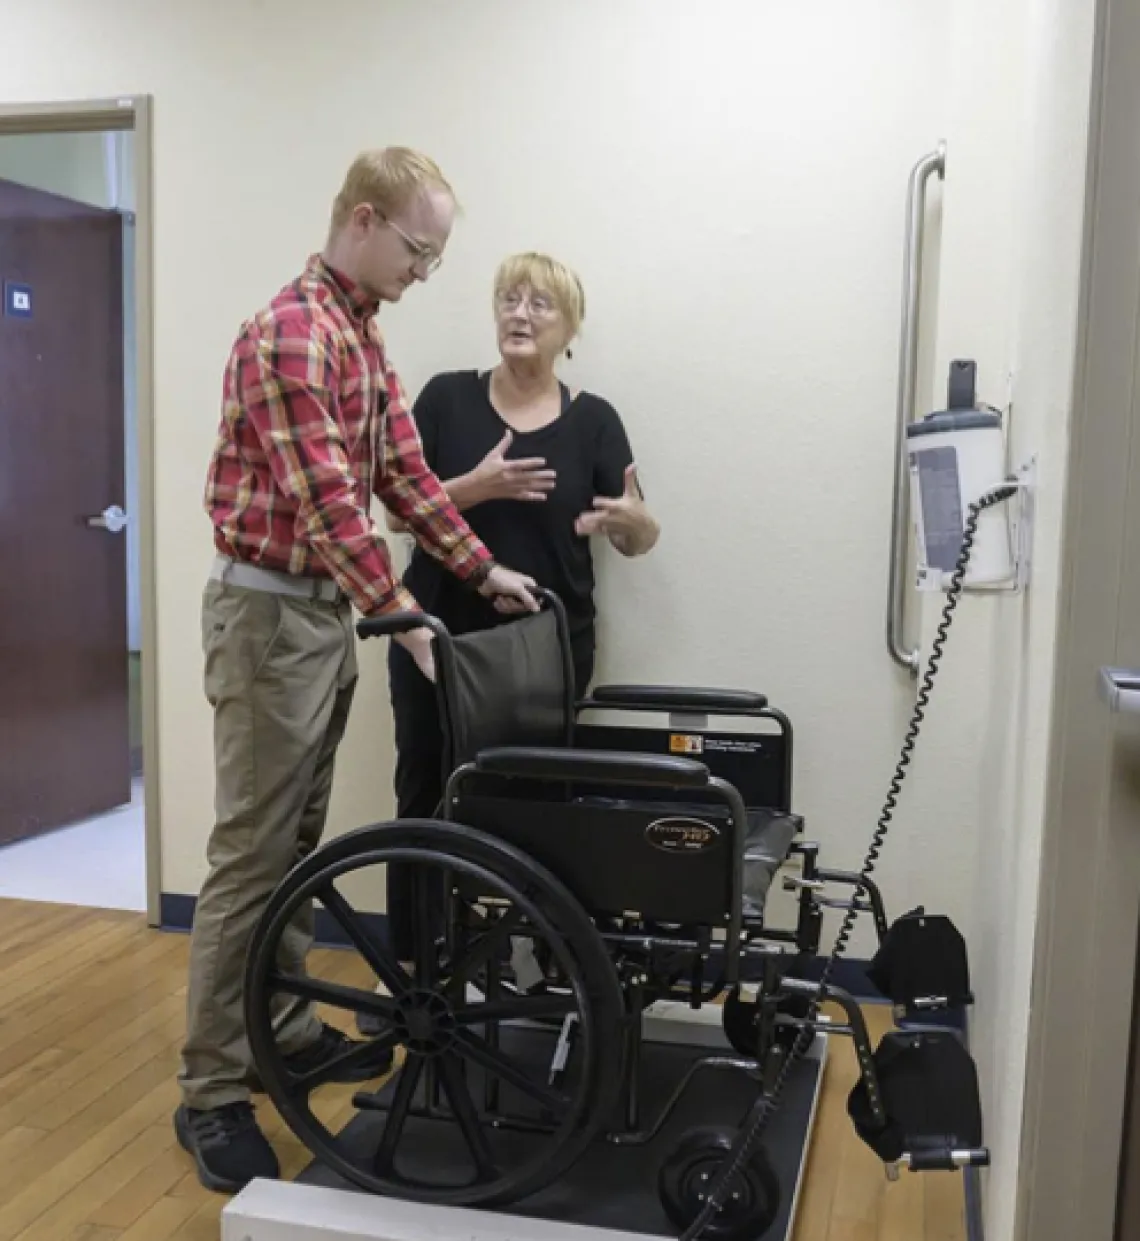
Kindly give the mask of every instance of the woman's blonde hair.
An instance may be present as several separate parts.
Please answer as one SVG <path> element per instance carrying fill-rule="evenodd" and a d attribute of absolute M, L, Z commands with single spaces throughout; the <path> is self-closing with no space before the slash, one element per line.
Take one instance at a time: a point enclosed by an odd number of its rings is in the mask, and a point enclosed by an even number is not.
<path fill-rule="evenodd" d="M 435 162 L 420 152 L 404 147 L 396 146 L 362 153 L 355 159 L 334 202 L 332 214 L 332 227 L 337 230 L 347 223 L 354 209 L 361 204 L 371 205 L 386 216 L 397 213 L 419 192 L 426 189 L 442 190 L 455 199 L 454 191 Z"/>
<path fill-rule="evenodd" d="M 497 301 L 500 296 L 524 286 L 546 293 L 554 300 L 567 324 L 570 339 L 577 335 L 585 314 L 584 290 L 579 278 L 570 268 L 548 255 L 536 252 L 526 252 L 510 256 L 501 262 L 495 276 L 492 298 Z"/>

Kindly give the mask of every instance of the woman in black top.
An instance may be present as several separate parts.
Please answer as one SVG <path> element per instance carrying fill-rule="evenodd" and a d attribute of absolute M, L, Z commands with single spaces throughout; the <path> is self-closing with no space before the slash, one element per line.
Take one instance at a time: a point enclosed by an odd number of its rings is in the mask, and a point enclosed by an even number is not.
<path fill-rule="evenodd" d="M 505 259 L 496 275 L 493 300 L 501 362 L 491 372 L 461 371 L 438 375 L 425 386 L 413 409 L 427 462 L 491 554 L 559 595 L 568 612 L 578 695 L 584 694 L 593 673 L 595 646 L 594 575 L 589 537 L 602 534 L 627 557 L 643 554 L 655 545 L 660 530 L 642 499 L 627 435 L 617 411 L 604 399 L 584 391 L 572 391 L 556 377 L 555 364 L 577 334 L 585 310 L 582 286 L 574 273 L 549 256 L 528 253 Z M 400 817 L 433 817 L 442 796 L 442 741 L 434 688 L 404 649 L 393 642 L 388 654 L 397 751 L 396 790 Z M 462 587 L 417 548 L 403 580 L 424 610 L 440 618 L 452 633 L 466 633 L 508 620 L 481 596 Z M 410 960 L 408 893 L 404 868 L 389 867 L 388 912 L 398 959 Z"/>

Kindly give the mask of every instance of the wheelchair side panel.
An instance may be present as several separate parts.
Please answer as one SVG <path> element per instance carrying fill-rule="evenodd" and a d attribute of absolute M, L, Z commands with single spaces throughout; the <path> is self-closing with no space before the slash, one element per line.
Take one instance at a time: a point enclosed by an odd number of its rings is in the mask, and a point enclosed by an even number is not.
<path fill-rule="evenodd" d="M 728 923 L 732 906 L 733 840 L 731 819 L 723 808 L 675 805 L 649 808 L 629 800 L 549 801 L 463 794 L 449 818 L 512 843 L 531 856 L 566 885 L 591 916 L 613 916 L 634 912 L 651 921 L 723 926 Z M 488 895 L 469 891 L 465 885 L 462 890 L 467 896 Z"/>

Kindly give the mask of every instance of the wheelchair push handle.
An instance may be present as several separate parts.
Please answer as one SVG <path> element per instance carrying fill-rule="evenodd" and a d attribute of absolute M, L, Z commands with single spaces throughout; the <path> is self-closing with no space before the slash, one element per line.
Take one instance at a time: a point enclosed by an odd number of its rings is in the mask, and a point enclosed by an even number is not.
<path fill-rule="evenodd" d="M 408 611 L 401 611 L 366 617 L 358 621 L 356 627 L 358 636 L 363 640 L 378 637 L 391 637 L 407 633 L 420 628 L 427 628 L 438 637 L 445 637 L 449 634 L 446 626 L 435 617 L 427 613 Z"/>
<path fill-rule="evenodd" d="M 358 636 L 363 639 L 378 637 L 390 637 L 406 633 L 419 628 L 428 628 L 437 638 L 447 638 L 451 635 L 444 623 L 436 617 L 426 612 L 401 611 L 367 617 L 359 621 L 356 626 Z M 538 587 L 532 592 L 542 607 L 559 609 L 563 606 L 554 593 L 544 588 Z"/>

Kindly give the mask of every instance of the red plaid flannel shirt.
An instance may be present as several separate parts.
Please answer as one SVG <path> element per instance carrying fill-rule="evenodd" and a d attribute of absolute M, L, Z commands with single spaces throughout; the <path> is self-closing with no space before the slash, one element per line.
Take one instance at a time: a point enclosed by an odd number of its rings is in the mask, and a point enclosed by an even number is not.
<path fill-rule="evenodd" d="M 287 573 L 334 579 L 363 614 L 419 608 L 415 600 L 394 577 L 388 547 L 369 513 L 373 493 L 402 520 L 424 548 L 464 580 L 476 578 L 491 565 L 491 556 L 458 512 L 423 459 L 421 443 L 399 379 L 388 359 L 374 316 L 379 306 L 318 256 L 311 257 L 303 274 L 244 326 L 232 350 L 225 376 L 222 421 L 206 487 L 205 505 L 214 525 L 217 551 L 236 560 Z"/>

